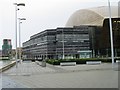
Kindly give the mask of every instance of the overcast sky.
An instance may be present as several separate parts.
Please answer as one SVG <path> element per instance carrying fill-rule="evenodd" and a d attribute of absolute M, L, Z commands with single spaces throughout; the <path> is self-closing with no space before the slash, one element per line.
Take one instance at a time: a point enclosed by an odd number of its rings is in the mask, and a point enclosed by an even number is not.
<path fill-rule="evenodd" d="M 26 5 L 25 7 L 21 6 L 19 7 L 20 9 L 18 12 L 18 18 L 22 17 L 26 18 L 26 21 L 22 21 L 21 28 L 21 42 L 25 42 L 25 41 L 29 40 L 30 36 L 34 35 L 35 34 L 40 32 L 41 31 L 48 29 L 54 29 L 58 27 L 64 27 L 67 21 L 71 15 L 72 14 L 77 10 L 81 9 L 94 7 L 101 6 L 108 6 L 108 0 L 0 0 L 0 49 L 2 48 L 3 40 L 4 39 L 11 39 L 12 41 L 12 45 L 14 49 L 15 47 L 15 5 L 14 7 L 13 3 L 25 3 Z M 119 0 L 109 0 L 111 1 L 111 5 L 117 6 Z"/>

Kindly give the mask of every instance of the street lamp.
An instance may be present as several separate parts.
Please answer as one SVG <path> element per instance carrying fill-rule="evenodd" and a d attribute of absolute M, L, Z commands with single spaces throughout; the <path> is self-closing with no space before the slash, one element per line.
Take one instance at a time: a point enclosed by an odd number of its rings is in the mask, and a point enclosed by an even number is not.
<path fill-rule="evenodd" d="M 109 20 L 110 32 L 110 36 L 111 40 L 110 38 L 111 42 L 111 51 L 112 63 L 112 67 L 113 69 L 114 61 L 114 54 L 113 41 L 113 37 L 112 30 L 112 26 L 111 13 L 110 1 L 108 0 L 109 12 Z"/>
<path fill-rule="evenodd" d="M 64 32 L 62 28 L 62 40 L 63 50 L 63 54 L 62 58 L 63 60 L 65 56 L 64 53 Z"/>
<path fill-rule="evenodd" d="M 18 18 L 19 22 L 19 59 L 21 63 L 21 30 L 20 25 L 22 22 L 20 21 L 25 20 L 27 19 L 25 18 Z"/>
<path fill-rule="evenodd" d="M 25 4 L 23 3 L 18 3 L 20 4 L 14 3 L 15 7 L 15 35 L 16 33 L 15 38 L 16 50 L 16 69 L 17 67 L 17 11 L 20 10 L 16 7 L 18 6 L 25 6 Z"/>

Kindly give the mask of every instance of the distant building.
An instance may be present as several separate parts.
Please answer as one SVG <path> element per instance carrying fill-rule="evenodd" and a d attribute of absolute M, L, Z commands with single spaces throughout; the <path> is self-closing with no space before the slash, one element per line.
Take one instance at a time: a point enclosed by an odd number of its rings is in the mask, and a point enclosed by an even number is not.
<path fill-rule="evenodd" d="M 14 59 L 15 59 L 16 53 L 16 49 L 12 49 L 11 52 L 11 58 Z"/>
<path fill-rule="evenodd" d="M 5 39 L 3 40 L 2 51 L 2 56 L 5 57 L 9 57 L 11 55 L 12 47 L 11 43 L 11 39 Z"/>

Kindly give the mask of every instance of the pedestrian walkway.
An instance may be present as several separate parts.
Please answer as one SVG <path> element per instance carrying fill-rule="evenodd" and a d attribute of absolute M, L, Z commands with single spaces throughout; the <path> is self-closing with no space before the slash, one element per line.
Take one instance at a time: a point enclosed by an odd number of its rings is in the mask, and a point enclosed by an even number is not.
<path fill-rule="evenodd" d="M 2 88 L 28 88 L 21 83 L 19 83 L 15 81 L 8 77 L 4 76 L 2 76 Z"/>
<path fill-rule="evenodd" d="M 47 64 L 47 66 L 45 67 L 43 67 L 34 62 L 31 62 L 27 61 L 29 62 L 24 62 L 20 64 L 21 63 L 18 63 L 18 67 L 16 69 L 16 66 L 15 66 L 7 71 L 3 73 L 6 75 L 35 75 L 39 74 L 52 73 L 60 73 L 75 72 L 84 71 L 99 70 L 112 70 L 112 65 L 110 64 L 105 63 L 100 65 L 88 65 L 84 64 L 73 66 L 65 66 L 53 65 Z"/>
<path fill-rule="evenodd" d="M 18 68 L 15 67 L 15 66 L 10 69 L 6 71 L 2 74 L 4 76 L 2 81 L 5 82 L 6 82 L 7 79 L 4 79 L 4 77 L 9 79 L 13 80 L 12 84 L 13 85 L 8 87 L 11 87 L 16 88 L 20 88 L 23 84 L 24 86 L 22 87 L 31 88 L 102 88 L 118 88 L 118 71 L 116 71 L 112 69 L 112 65 L 110 64 L 91 65 L 85 65 L 67 66 L 59 66 L 47 64 L 46 67 L 42 67 L 34 62 L 24 62 L 20 64 L 18 64 Z M 14 82 L 16 82 L 16 87 L 15 87 Z M 5 86 L 5 84 L 3 83 L 4 85 L 2 86 Z"/>
<path fill-rule="evenodd" d="M 28 75 L 39 74 L 44 73 L 55 72 L 55 70 L 48 67 L 42 67 L 34 62 L 29 61 L 28 62 L 24 62 L 20 63 L 22 64 L 18 63 L 18 67 L 16 69 L 16 66 L 15 66 L 7 71 L 2 74 L 11 75 Z"/>

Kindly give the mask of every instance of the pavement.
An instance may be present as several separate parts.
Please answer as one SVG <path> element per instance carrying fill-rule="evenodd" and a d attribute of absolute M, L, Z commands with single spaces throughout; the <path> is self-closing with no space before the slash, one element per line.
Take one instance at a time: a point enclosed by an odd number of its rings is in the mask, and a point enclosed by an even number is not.
<path fill-rule="evenodd" d="M 21 64 L 19 63 L 17 69 L 15 66 L 8 70 L 2 73 L 2 88 L 118 88 L 118 72 L 117 70 L 112 68 L 112 64 L 108 63 L 103 63 L 99 65 L 85 65 L 87 64 L 72 66 L 59 66 L 47 64 L 46 67 L 43 67 L 39 65 L 34 62 L 22 62 Z M 115 66 L 114 68 L 116 68 Z"/>

